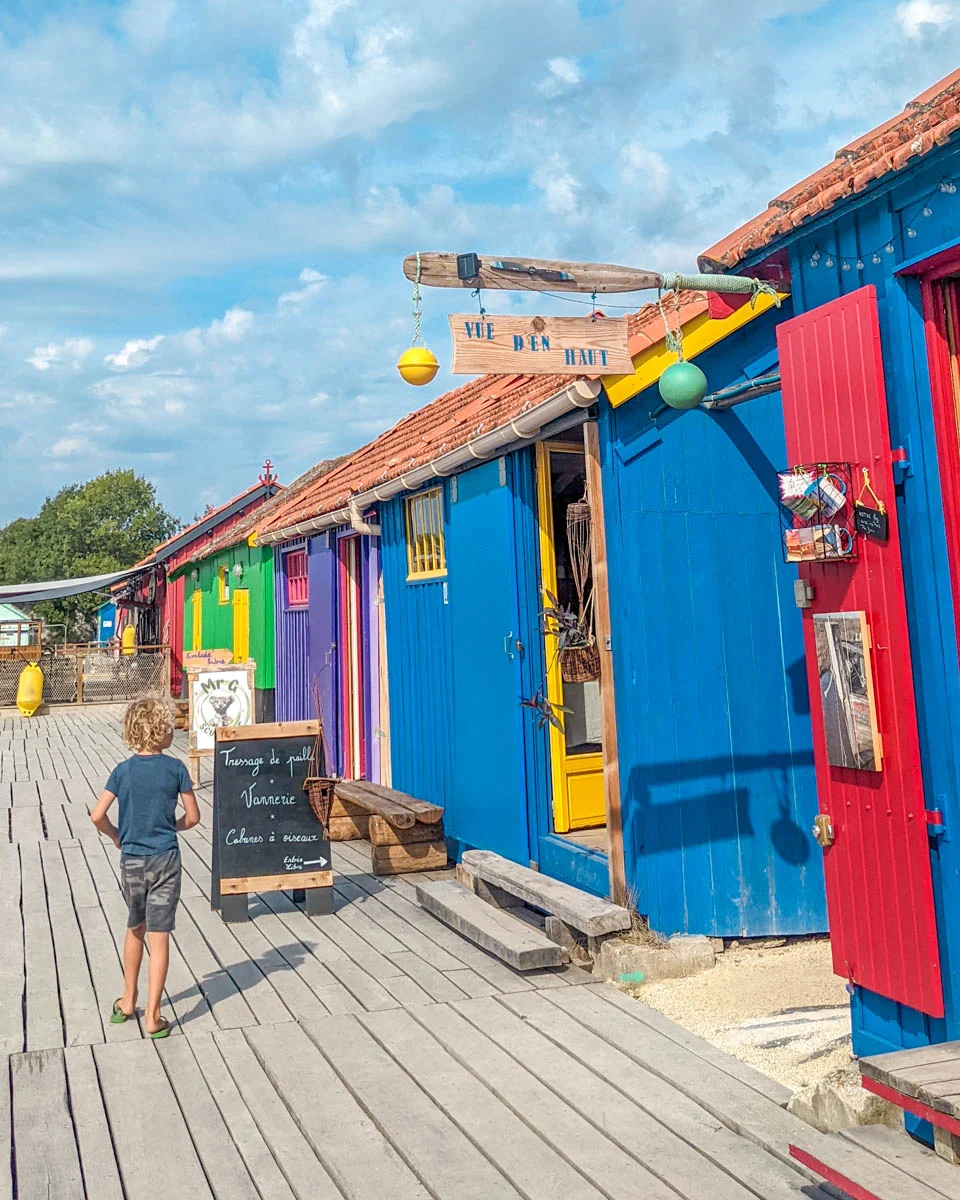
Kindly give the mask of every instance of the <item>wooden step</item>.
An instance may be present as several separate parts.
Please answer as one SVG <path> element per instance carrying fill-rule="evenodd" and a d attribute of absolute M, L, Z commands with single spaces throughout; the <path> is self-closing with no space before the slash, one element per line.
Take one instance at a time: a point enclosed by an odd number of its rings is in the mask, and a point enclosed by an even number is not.
<path fill-rule="evenodd" d="M 417 898 L 422 907 L 466 938 L 501 959 L 516 970 L 522 971 L 562 965 L 567 961 L 567 954 L 562 948 L 533 929 L 487 903 L 456 881 L 432 881 L 416 884 Z"/>
<path fill-rule="evenodd" d="M 471 850 L 463 852 L 461 865 L 469 874 L 518 897 L 525 903 L 549 913 L 588 936 L 597 937 L 629 929 L 632 923 L 629 910 L 535 871 L 512 862 L 490 851 Z"/>
<path fill-rule="evenodd" d="M 862 1058 L 859 1063 L 863 1085 L 868 1090 L 956 1135 L 960 1133 L 960 1040 Z"/>
<path fill-rule="evenodd" d="M 790 1145 L 790 1154 L 798 1161 L 844 1193 L 861 1200 L 958 1200 L 960 1196 L 960 1170 L 946 1165 L 931 1152 L 911 1141 L 905 1132 L 872 1126 L 867 1137 L 867 1130 L 804 1138 L 809 1145 Z M 955 1172 L 955 1181 L 951 1181 L 951 1172 Z"/>

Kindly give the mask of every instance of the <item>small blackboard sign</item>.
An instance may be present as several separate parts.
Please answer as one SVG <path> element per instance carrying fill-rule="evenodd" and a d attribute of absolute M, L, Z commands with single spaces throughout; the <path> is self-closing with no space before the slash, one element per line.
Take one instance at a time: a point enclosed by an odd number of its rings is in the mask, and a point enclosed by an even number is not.
<path fill-rule="evenodd" d="M 854 508 L 854 525 L 857 532 L 866 537 L 883 541 L 887 541 L 889 524 L 887 514 L 876 509 L 857 503 Z"/>
<path fill-rule="evenodd" d="M 319 726 L 317 722 L 296 722 L 217 729 L 214 753 L 213 889 L 211 899 L 248 893 L 332 887 L 330 844 L 310 806 L 303 782 L 308 778 Z"/>

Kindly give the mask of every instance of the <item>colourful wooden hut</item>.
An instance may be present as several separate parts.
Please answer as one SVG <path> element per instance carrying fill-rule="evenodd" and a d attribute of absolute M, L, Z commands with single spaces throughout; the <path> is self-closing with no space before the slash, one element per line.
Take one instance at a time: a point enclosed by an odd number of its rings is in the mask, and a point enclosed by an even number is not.
<path fill-rule="evenodd" d="M 862 1055 L 960 1038 L 960 856 L 953 831 L 960 826 L 960 678 L 957 629 L 960 589 L 960 450 L 957 421 L 960 398 L 960 71 L 914 99 L 901 114 L 843 148 L 827 166 L 777 197 L 766 210 L 701 256 L 706 270 L 766 275 L 791 287 L 794 315 L 776 329 L 787 443 L 781 466 L 847 476 L 846 505 L 827 521 L 829 554 L 794 567 L 804 607 L 803 618 L 829 919 L 836 971 L 849 981 L 852 994 L 854 1050 Z M 829 529 L 852 522 L 852 538 L 838 539 Z"/>
<path fill-rule="evenodd" d="M 127 626 L 134 627 L 137 645 L 169 645 L 171 650 L 171 694 L 180 698 L 186 685 L 182 665 L 184 603 L 186 584 L 185 574 L 176 570 L 195 556 L 200 548 L 210 543 L 261 505 L 278 491 L 278 484 L 268 459 L 262 473 L 255 484 L 225 504 L 209 510 L 199 519 L 156 548 L 137 565 L 143 570 L 114 589 L 113 598 L 117 606 L 117 633 Z"/>

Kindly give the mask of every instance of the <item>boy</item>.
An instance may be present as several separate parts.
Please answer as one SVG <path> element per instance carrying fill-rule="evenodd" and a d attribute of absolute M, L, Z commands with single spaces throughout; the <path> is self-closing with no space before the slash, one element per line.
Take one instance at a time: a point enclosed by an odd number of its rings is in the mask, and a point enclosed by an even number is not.
<path fill-rule="evenodd" d="M 95 826 L 121 850 L 121 884 L 129 915 L 124 947 L 124 993 L 113 1005 L 110 1023 L 121 1024 L 135 1015 L 144 933 L 148 934 L 150 954 L 148 1003 L 144 1014 L 146 1031 L 153 1040 L 169 1036 L 170 1024 L 159 1012 L 168 965 L 170 933 L 174 928 L 181 887 L 181 865 L 177 834 L 198 825 L 201 817 L 188 772 L 182 762 L 162 753 L 172 744 L 174 729 L 171 707 L 161 699 L 147 698 L 130 703 L 123 718 L 123 738 L 135 755 L 115 766 L 90 816 Z M 114 800 L 119 800 L 118 829 L 107 814 Z M 184 815 L 176 819 L 177 796 L 183 801 Z"/>

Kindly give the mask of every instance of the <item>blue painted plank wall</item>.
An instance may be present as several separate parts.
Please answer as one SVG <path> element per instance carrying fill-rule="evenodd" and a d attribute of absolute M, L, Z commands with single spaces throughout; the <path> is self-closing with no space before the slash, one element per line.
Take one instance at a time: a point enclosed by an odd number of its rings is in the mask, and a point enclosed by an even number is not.
<path fill-rule="evenodd" d="M 699 410 L 660 418 L 661 440 L 650 439 L 650 411 L 660 398 L 652 388 L 616 410 L 602 403 L 600 415 L 626 869 L 639 908 L 657 929 L 734 937 L 825 931 L 826 919 L 821 855 L 809 832 L 817 809 L 801 625 L 793 594 L 794 569 L 782 562 L 775 473 L 784 463 L 785 449 L 779 392 L 718 414 Z M 744 379 L 743 370 L 771 353 L 777 315 L 762 316 L 697 359 L 714 390 Z"/>
<path fill-rule="evenodd" d="M 384 503 L 381 509 L 381 545 L 390 703 L 392 779 L 395 788 L 444 806 L 452 792 L 456 703 L 447 580 L 408 581 L 403 497 Z"/>
<path fill-rule="evenodd" d="M 872 188 L 830 215 L 804 228 L 789 247 L 795 309 L 802 312 L 870 283 L 877 289 L 892 444 L 908 446 L 913 470 L 897 495 L 926 800 L 944 811 L 948 835 L 931 851 L 947 1015 L 946 1022 L 934 1020 L 858 988 L 854 1004 L 854 1048 L 861 1055 L 960 1036 L 960 854 L 955 832 L 960 826 L 960 677 L 926 356 L 919 285 L 915 279 L 897 274 L 903 265 L 960 243 L 960 194 L 943 193 L 938 186 L 944 178 L 960 179 L 960 148 L 955 144 L 936 150 L 890 180 Z"/>

